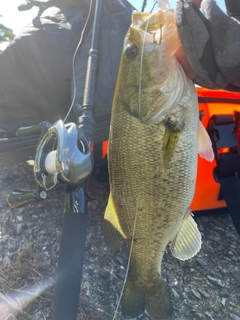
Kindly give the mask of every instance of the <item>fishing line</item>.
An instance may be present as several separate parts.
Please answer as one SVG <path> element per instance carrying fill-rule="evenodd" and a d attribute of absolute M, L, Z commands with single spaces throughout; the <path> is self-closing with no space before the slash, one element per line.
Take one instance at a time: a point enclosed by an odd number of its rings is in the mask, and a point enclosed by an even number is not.
<path fill-rule="evenodd" d="M 143 39 L 143 44 L 141 50 L 140 68 L 139 77 L 139 93 L 138 97 L 139 107 L 139 116 L 140 118 L 141 104 L 141 95 L 142 87 L 141 83 L 142 79 L 142 73 L 143 59 L 144 49 L 144 45 L 146 41 L 146 37 L 147 31 L 149 25 L 150 19 L 148 19 L 145 29 L 145 31 Z"/>
<path fill-rule="evenodd" d="M 73 86 L 73 95 L 71 104 L 67 113 L 63 121 L 65 123 L 69 115 L 72 110 L 75 101 L 76 95 L 76 81 L 75 66 L 75 62 L 77 53 L 82 43 L 84 34 L 86 30 L 91 13 L 92 12 L 93 0 L 91 0 L 89 9 L 87 18 L 82 31 L 81 34 L 79 41 L 73 56 L 72 63 L 72 68 Z"/>
<path fill-rule="evenodd" d="M 131 259 L 131 255 L 134 241 L 135 227 L 136 229 L 137 214 L 138 208 L 137 206 L 136 210 L 134 222 L 133 227 L 132 237 L 131 242 L 129 253 L 128 264 L 127 263 L 126 274 L 123 283 L 122 288 L 118 301 L 116 309 L 114 313 L 113 319 L 111 320 L 115 320 L 117 316 L 117 314 L 121 301 L 123 294 L 127 279 L 127 277 L 129 270 Z"/>
<path fill-rule="evenodd" d="M 162 41 L 162 27 L 160 27 L 160 31 L 159 42 L 158 44 L 160 45 Z"/>

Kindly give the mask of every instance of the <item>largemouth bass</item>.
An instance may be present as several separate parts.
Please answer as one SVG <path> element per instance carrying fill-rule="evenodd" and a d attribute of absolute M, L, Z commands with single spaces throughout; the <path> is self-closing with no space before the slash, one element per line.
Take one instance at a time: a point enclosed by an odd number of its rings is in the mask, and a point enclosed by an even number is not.
<path fill-rule="evenodd" d="M 108 154 L 110 181 L 110 194 L 104 220 L 104 234 L 107 245 L 116 253 L 123 238 L 128 240 L 130 255 L 130 264 L 122 301 L 122 312 L 125 317 L 135 318 L 146 310 L 155 319 L 171 319 L 172 306 L 161 275 L 161 262 L 165 248 L 169 244 L 174 256 L 182 260 L 191 258 L 199 251 L 201 244 L 201 235 L 189 209 L 194 194 L 198 153 L 211 161 L 213 156 L 210 140 L 199 119 L 197 98 L 193 84 L 185 75 L 174 54 L 180 45 L 175 24 L 173 10 L 159 10 L 153 14 L 133 13 L 132 24 L 125 38 L 112 111 Z"/>

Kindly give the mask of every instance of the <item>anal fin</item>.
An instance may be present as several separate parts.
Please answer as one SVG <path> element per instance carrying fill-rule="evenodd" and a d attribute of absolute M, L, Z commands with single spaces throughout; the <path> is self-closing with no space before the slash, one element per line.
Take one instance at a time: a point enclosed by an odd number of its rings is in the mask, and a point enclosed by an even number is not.
<path fill-rule="evenodd" d="M 190 210 L 189 210 L 184 217 L 180 228 L 178 232 L 173 240 L 170 245 L 170 248 L 172 255 L 181 260 L 186 260 L 191 258 L 195 255 L 197 254 L 201 247 L 201 235 L 198 229 L 197 225 L 192 216 L 192 214 Z"/>
<path fill-rule="evenodd" d="M 125 234 L 124 234 L 120 225 L 119 221 L 113 201 L 112 196 L 112 194 L 110 193 L 108 202 L 104 217 L 103 228 L 104 237 L 107 247 L 110 249 L 112 254 L 115 254 L 119 248 L 123 239 L 126 238 Z"/>

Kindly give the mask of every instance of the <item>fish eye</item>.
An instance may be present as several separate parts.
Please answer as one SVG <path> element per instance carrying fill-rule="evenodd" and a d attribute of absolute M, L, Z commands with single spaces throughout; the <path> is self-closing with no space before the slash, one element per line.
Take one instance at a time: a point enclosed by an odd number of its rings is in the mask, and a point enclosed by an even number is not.
<path fill-rule="evenodd" d="M 133 44 L 128 44 L 125 51 L 125 55 L 127 59 L 131 60 L 135 58 L 136 58 L 136 57 L 138 54 L 138 48 L 136 44 L 132 43 Z"/>

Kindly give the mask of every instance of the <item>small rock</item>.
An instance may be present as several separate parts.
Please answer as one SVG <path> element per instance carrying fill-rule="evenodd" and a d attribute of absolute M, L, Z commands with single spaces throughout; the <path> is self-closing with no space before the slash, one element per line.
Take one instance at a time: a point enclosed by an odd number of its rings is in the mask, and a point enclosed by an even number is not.
<path fill-rule="evenodd" d="M 235 320 L 240 320 L 240 314 L 239 316 L 235 314 L 231 313 L 229 313 L 229 315 L 230 319 Z"/>
<path fill-rule="evenodd" d="M 0 251 L 1 253 L 4 249 L 4 247 L 1 243 L 0 245 Z"/>
<path fill-rule="evenodd" d="M 123 267 L 120 267 L 119 271 L 118 269 L 116 276 L 117 274 L 117 276 L 120 280 L 124 280 L 126 275 L 126 273 Z"/>
<path fill-rule="evenodd" d="M 26 229 L 27 225 L 24 223 L 18 223 L 15 227 L 16 233 L 19 235 L 20 234 Z"/>
<path fill-rule="evenodd" d="M 228 302 L 230 306 L 230 307 L 234 308 L 235 307 L 235 303 L 234 302 L 230 300 L 229 302 L 228 300 Z M 233 313 L 234 313 L 234 312 L 233 311 Z M 240 316 L 240 315 L 239 314 L 239 316 Z"/>
<path fill-rule="evenodd" d="M 207 264 L 202 258 L 198 257 L 196 257 L 195 260 L 200 266 L 206 266 Z"/>
<path fill-rule="evenodd" d="M 221 274 L 218 272 L 216 272 L 215 275 L 218 279 L 222 280 L 223 278 L 222 274 Z"/>
<path fill-rule="evenodd" d="M 180 296 L 179 296 L 178 292 L 174 289 L 172 287 L 172 292 L 175 298 L 178 299 L 179 299 Z"/>
<path fill-rule="evenodd" d="M 223 228 L 219 227 L 217 227 L 213 228 L 217 231 L 225 232 L 225 230 Z"/>
<path fill-rule="evenodd" d="M 124 261 L 122 257 L 120 256 L 116 256 L 115 259 L 120 265 L 123 265 L 124 263 Z"/>
<path fill-rule="evenodd" d="M 240 294 L 237 294 L 236 296 L 239 303 L 240 303 Z"/>
<path fill-rule="evenodd" d="M 35 313 L 32 320 L 46 320 L 46 318 L 44 314 L 42 313 L 44 312 L 39 311 Z"/>
<path fill-rule="evenodd" d="M 184 299 L 189 300 L 188 294 L 185 292 L 183 292 L 182 295 Z"/>
<path fill-rule="evenodd" d="M 224 307 L 225 307 L 226 303 L 226 298 L 222 298 L 221 302 Z"/>
<path fill-rule="evenodd" d="M 23 208 L 19 208 L 17 209 L 18 215 L 19 216 L 21 214 L 25 214 L 26 212 L 26 208 L 22 207 Z"/>
<path fill-rule="evenodd" d="M 230 297 L 230 293 L 225 289 L 224 289 L 220 292 L 219 296 L 220 294 L 220 297 L 225 298 L 229 298 Z"/>
<path fill-rule="evenodd" d="M 99 271 L 99 275 L 100 274 L 102 278 L 107 279 L 111 276 L 110 275 L 108 271 L 104 269 L 100 269 Z"/>
<path fill-rule="evenodd" d="M 91 277 L 94 275 L 94 270 L 92 269 L 88 269 L 86 270 L 88 275 Z"/>
<path fill-rule="evenodd" d="M 141 315 L 139 316 L 135 319 L 140 320 L 144 320 L 149 319 L 148 317 L 147 319 L 145 315 Z"/>
<path fill-rule="evenodd" d="M 15 251 L 19 248 L 19 244 L 17 243 L 9 243 L 8 246 L 8 251 L 11 253 Z"/>
<path fill-rule="evenodd" d="M 193 289 L 191 289 L 192 294 L 193 294 L 196 298 L 201 299 L 201 295 L 200 294 L 197 290 Z"/>
<path fill-rule="evenodd" d="M 222 281 L 219 279 L 209 276 L 207 276 L 208 280 L 212 283 L 218 286 L 223 287 Z"/>
<path fill-rule="evenodd" d="M 35 227 L 35 222 L 28 222 L 27 224 L 27 228 L 29 228 L 29 229 L 33 227 L 34 225 Z"/>
<path fill-rule="evenodd" d="M 102 278 L 101 277 L 98 281 L 98 285 L 100 290 L 106 292 L 110 291 L 109 290 L 109 285 L 107 281 Z"/>
<path fill-rule="evenodd" d="M 17 220 L 20 222 L 24 221 L 23 220 L 23 217 L 21 216 L 17 216 Z"/>
<path fill-rule="evenodd" d="M 198 288 L 199 293 L 207 299 L 211 298 L 210 297 L 210 294 L 207 293 L 206 290 L 204 290 L 200 288 Z"/>
<path fill-rule="evenodd" d="M 52 265 L 52 259 L 50 259 L 45 262 L 50 266 Z"/>
<path fill-rule="evenodd" d="M 202 314 L 198 312 L 197 313 L 195 312 L 191 314 L 191 319 L 195 319 L 193 320 L 197 319 L 196 320 L 206 319 L 206 317 Z"/>
<path fill-rule="evenodd" d="M 232 265 L 229 267 L 230 271 L 230 272 L 233 277 L 235 277 L 236 271 L 234 266 Z"/>
<path fill-rule="evenodd" d="M 0 180 L 3 180 L 7 178 L 8 177 L 8 173 L 6 172 L 2 172 L 1 170 L 0 175 Z"/>
<path fill-rule="evenodd" d="M 207 312 L 204 313 L 212 320 L 214 320 L 211 314 L 207 311 Z"/>
<path fill-rule="evenodd" d="M 3 259 L 3 265 L 6 265 L 10 263 L 10 260 L 8 256 L 5 256 Z"/>

